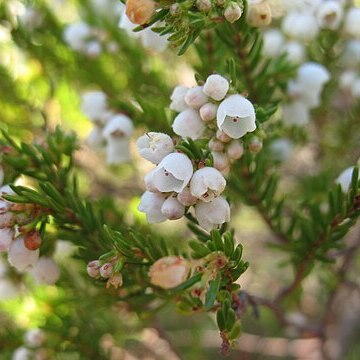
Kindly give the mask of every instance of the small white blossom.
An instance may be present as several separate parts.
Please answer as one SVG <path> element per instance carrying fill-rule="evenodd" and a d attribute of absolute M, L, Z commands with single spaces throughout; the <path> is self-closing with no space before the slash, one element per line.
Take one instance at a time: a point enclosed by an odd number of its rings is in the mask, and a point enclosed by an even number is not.
<path fill-rule="evenodd" d="M 107 110 L 107 98 L 104 92 L 98 91 L 90 91 L 83 94 L 82 95 L 81 109 L 83 113 L 93 121 L 101 121 L 102 116 Z"/>
<path fill-rule="evenodd" d="M 188 106 L 185 101 L 185 96 L 189 88 L 184 86 L 176 86 L 174 89 L 170 98 L 171 100 L 170 109 L 177 112 L 181 112 L 187 109 L 189 107 Z"/>
<path fill-rule="evenodd" d="M 138 138 L 136 143 L 140 156 L 149 161 L 155 164 L 157 164 L 167 155 L 173 152 L 174 148 L 174 143 L 170 136 L 166 134 L 155 132 L 149 132 Z"/>
<path fill-rule="evenodd" d="M 30 271 L 31 274 L 37 283 L 43 284 L 52 285 L 56 283 L 60 276 L 60 268 L 52 258 L 48 257 L 41 257 L 38 261 L 33 267 Z"/>
<path fill-rule="evenodd" d="M 103 134 L 106 139 L 117 138 L 129 138 L 132 134 L 134 130 L 134 127 L 132 122 L 130 118 L 124 115 L 115 115 L 109 119 L 103 131 Z"/>
<path fill-rule="evenodd" d="M 190 189 L 189 187 L 185 187 L 178 195 L 177 198 L 179 202 L 185 206 L 189 206 L 193 205 L 197 203 L 198 199 L 191 194 Z"/>
<path fill-rule="evenodd" d="M 24 238 L 21 236 L 12 241 L 8 253 L 8 260 L 11 265 L 15 267 L 18 271 L 22 272 L 35 265 L 39 258 L 39 249 L 33 251 L 26 248 L 24 242 Z"/>
<path fill-rule="evenodd" d="M 249 143 L 249 151 L 252 153 L 258 153 L 262 150 L 263 146 L 263 144 L 262 140 L 257 137 L 253 137 Z"/>
<path fill-rule="evenodd" d="M 172 125 L 173 131 L 178 135 L 184 138 L 189 137 L 194 140 L 198 139 L 202 136 L 205 129 L 205 125 L 199 116 L 199 112 L 188 108 L 177 115 Z"/>
<path fill-rule="evenodd" d="M 142 195 L 138 209 L 139 211 L 145 213 L 149 223 L 157 223 L 164 222 L 168 218 L 161 212 L 161 208 L 166 198 L 161 194 L 147 191 Z"/>
<path fill-rule="evenodd" d="M 250 25 L 256 27 L 260 27 L 267 26 L 271 23 L 272 19 L 272 13 L 271 8 L 268 2 L 269 1 L 256 1 L 258 0 L 249 2 L 249 6 L 247 16 L 247 20 Z"/>
<path fill-rule="evenodd" d="M 314 15 L 308 12 L 290 12 L 284 19 L 282 24 L 282 28 L 283 32 L 291 38 L 297 40 L 306 42 L 312 40 L 317 36 L 319 29 L 317 21 Z"/>
<path fill-rule="evenodd" d="M 150 267 L 149 274 L 151 284 L 160 287 L 164 289 L 170 289 L 175 287 L 179 285 L 186 280 L 190 269 L 190 267 L 187 261 L 180 257 L 174 256 L 168 256 L 159 259 Z"/>
<path fill-rule="evenodd" d="M 360 8 L 356 7 L 351 7 L 346 14 L 344 28 L 345 32 L 352 36 L 356 38 L 360 38 Z"/>
<path fill-rule="evenodd" d="M 46 338 L 45 332 L 40 329 L 34 328 L 36 329 L 31 329 L 26 332 L 25 335 L 25 343 L 30 346 L 39 347 L 43 344 Z"/>
<path fill-rule="evenodd" d="M 348 192 L 351 184 L 352 176 L 354 168 L 354 166 L 353 166 L 344 170 L 338 177 L 335 181 L 338 185 L 339 183 L 341 187 L 343 192 L 346 193 Z"/>
<path fill-rule="evenodd" d="M 328 28 L 334 30 L 338 28 L 343 17 L 343 8 L 342 4 L 338 1 L 334 0 L 329 0 L 322 3 L 317 10 L 316 15 L 319 24 L 321 28 Z"/>
<path fill-rule="evenodd" d="M 86 48 L 86 43 L 89 38 L 92 34 L 92 30 L 90 26 L 83 22 L 79 22 L 70 24 L 65 28 L 64 33 L 64 39 L 66 43 L 68 43 L 71 48 L 77 51 L 83 52 Z"/>
<path fill-rule="evenodd" d="M 233 23 L 240 19 L 241 16 L 243 12 L 242 8 L 235 2 L 233 1 L 229 3 L 224 12 L 224 16 L 227 21 L 231 23 Z"/>
<path fill-rule="evenodd" d="M 152 180 L 153 184 L 159 191 L 164 192 L 181 192 L 189 183 L 193 173 L 193 166 L 191 161 L 186 155 L 179 153 L 171 153 L 165 157 L 153 171 Z"/>
<path fill-rule="evenodd" d="M 212 154 L 211 152 L 214 162 L 214 167 L 218 170 L 222 172 L 228 168 L 230 164 L 229 161 L 227 154 L 220 152 L 213 151 Z"/>
<path fill-rule="evenodd" d="M 241 142 L 237 140 L 233 140 L 229 145 L 227 149 L 227 153 L 228 157 L 232 160 L 237 160 L 241 158 L 244 152 L 244 148 L 242 143 Z"/>
<path fill-rule="evenodd" d="M 213 74 L 208 77 L 203 87 L 203 92 L 208 96 L 213 99 L 217 101 L 220 101 L 224 99 L 229 89 L 230 85 L 228 80 L 221 76 L 217 74 Z"/>
<path fill-rule="evenodd" d="M 192 195 L 205 202 L 209 202 L 220 195 L 224 190 L 226 185 L 226 181 L 223 175 L 216 169 L 212 167 L 205 167 L 198 170 L 194 173 L 192 178 L 190 182 L 190 191 Z"/>
<path fill-rule="evenodd" d="M 175 220 L 179 219 L 184 215 L 185 211 L 185 206 L 178 201 L 176 197 L 170 196 L 164 202 L 161 208 L 161 212 L 165 215 L 168 220 Z"/>
<path fill-rule="evenodd" d="M 318 89 L 323 87 L 325 83 L 330 80 L 330 74 L 326 68 L 322 65 L 314 62 L 307 62 L 299 67 L 297 74 L 297 82 L 302 85 L 304 89 Z"/>
<path fill-rule="evenodd" d="M 208 102 L 208 98 L 203 91 L 203 87 L 201 86 L 196 86 L 194 87 L 189 89 L 186 94 L 184 99 L 187 105 L 195 109 L 199 109 L 200 107 Z"/>
<path fill-rule="evenodd" d="M 8 250 L 14 237 L 14 233 L 13 229 L 9 228 L 0 228 L 0 252 L 3 252 Z"/>
<path fill-rule="evenodd" d="M 232 95 L 225 99 L 219 106 L 217 113 L 217 122 L 218 128 L 224 132 L 232 138 L 237 139 L 241 138 L 243 136 L 248 132 L 253 132 L 256 128 L 256 120 L 255 111 L 254 107 L 251 102 L 242 96 L 238 94 Z"/>
<path fill-rule="evenodd" d="M 201 11 L 206 12 L 210 11 L 212 7 L 211 0 L 196 0 L 196 4 L 197 8 Z"/>
<path fill-rule="evenodd" d="M 304 45 L 303 45 L 297 41 L 287 41 L 283 46 L 281 50 L 281 53 L 285 53 L 287 56 L 288 61 L 289 61 L 295 64 L 299 64 L 305 61 L 306 57 L 306 51 Z"/>
<path fill-rule="evenodd" d="M 207 202 L 199 201 L 195 206 L 195 216 L 198 221 L 200 226 L 204 228 L 205 230 L 210 231 L 215 228 L 219 228 L 223 224 L 230 221 L 230 207 L 226 199 L 220 196 L 216 198 L 211 202 Z"/>
<path fill-rule="evenodd" d="M 201 107 L 199 111 L 201 119 L 205 122 L 209 122 L 215 119 L 218 107 L 218 106 L 212 103 L 206 103 Z"/>
<path fill-rule="evenodd" d="M 265 31 L 263 35 L 263 41 L 264 41 L 262 50 L 265 57 L 273 58 L 278 56 L 280 53 L 284 43 L 284 37 L 282 33 L 277 29 L 270 29 L 266 31 Z"/>
<path fill-rule="evenodd" d="M 90 262 L 87 264 L 87 272 L 90 277 L 95 278 L 99 278 L 100 276 L 100 266 L 101 268 L 100 262 L 99 260 L 95 260 Z"/>

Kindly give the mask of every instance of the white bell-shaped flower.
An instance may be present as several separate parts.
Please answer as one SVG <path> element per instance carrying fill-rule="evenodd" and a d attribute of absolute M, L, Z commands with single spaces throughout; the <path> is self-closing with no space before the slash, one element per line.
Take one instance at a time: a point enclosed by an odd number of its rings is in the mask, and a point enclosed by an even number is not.
<path fill-rule="evenodd" d="M 264 41 L 262 50 L 265 57 L 273 58 L 278 56 L 280 53 L 284 43 L 284 37 L 280 30 L 276 29 L 270 29 L 266 31 L 265 31 L 263 35 L 263 41 Z"/>
<path fill-rule="evenodd" d="M 22 272 L 27 270 L 30 267 L 34 266 L 37 262 L 39 258 L 39 249 L 35 250 L 30 250 L 25 247 L 24 240 L 23 236 L 19 236 L 19 237 L 12 241 L 8 253 L 8 260 L 11 265 L 15 267 L 18 271 Z"/>
<path fill-rule="evenodd" d="M 185 101 L 185 96 L 189 88 L 185 86 L 180 86 L 180 85 L 175 87 L 172 93 L 170 98 L 171 100 L 170 109 L 177 112 L 181 112 L 188 108 L 188 106 Z"/>
<path fill-rule="evenodd" d="M 122 164 L 130 160 L 131 159 L 130 148 L 130 144 L 128 139 L 126 138 L 115 138 L 113 139 L 108 139 L 108 141 L 106 147 L 106 163 L 110 165 Z"/>
<path fill-rule="evenodd" d="M 248 132 L 253 132 L 256 128 L 256 119 L 255 110 L 253 104 L 248 100 L 242 96 L 238 94 L 232 95 L 225 99 L 219 106 L 217 113 L 217 122 L 218 128 L 224 132 L 229 136 L 234 139 L 238 139 L 245 135 Z"/>
<path fill-rule="evenodd" d="M 283 32 L 291 38 L 301 41 L 307 42 L 313 39 L 318 35 L 319 29 L 317 21 L 315 17 L 312 13 L 308 12 L 290 12 L 284 19 L 282 24 L 282 28 Z"/>
<path fill-rule="evenodd" d="M 195 171 L 190 182 L 190 190 L 192 195 L 205 202 L 209 202 L 220 195 L 224 190 L 226 185 L 226 181 L 223 175 L 216 169 L 212 167 L 205 167 Z"/>
<path fill-rule="evenodd" d="M 188 108 L 177 115 L 172 125 L 173 131 L 178 135 L 184 138 L 189 137 L 194 140 L 198 139 L 202 136 L 205 129 L 205 125 L 199 116 L 199 112 Z"/>
<path fill-rule="evenodd" d="M 346 33 L 356 38 L 360 38 L 360 8 L 356 7 L 353 7 L 348 10 L 345 19 L 344 29 Z"/>
<path fill-rule="evenodd" d="M 349 190 L 351 183 L 354 166 L 353 166 L 344 170 L 338 177 L 335 181 L 338 184 L 340 184 L 341 188 L 344 193 L 347 193 Z"/>
<path fill-rule="evenodd" d="M 181 153 L 171 153 L 165 157 L 153 171 L 152 182 L 157 189 L 161 192 L 181 192 L 188 184 L 193 174 L 193 166 L 191 160 L 185 155 Z"/>
<path fill-rule="evenodd" d="M 325 83 L 330 80 L 330 74 L 326 68 L 322 65 L 318 63 L 312 62 L 307 62 L 299 67 L 297 74 L 297 82 L 303 87 L 305 91 L 309 89 L 319 89 L 323 87 Z"/>
<path fill-rule="evenodd" d="M 317 10 L 316 15 L 317 20 L 321 28 L 326 28 L 334 30 L 338 28 L 343 17 L 344 12 L 343 9 L 343 5 L 339 1 L 335 0 L 329 0 L 321 3 L 321 4 Z"/>
<path fill-rule="evenodd" d="M 104 114 L 107 110 L 107 98 L 106 94 L 100 91 L 88 91 L 90 92 L 83 93 L 81 99 L 81 109 L 83 113 L 93 121 L 101 121 Z"/>
<path fill-rule="evenodd" d="M 177 198 L 179 202 L 185 206 L 191 206 L 197 203 L 198 199 L 191 194 L 190 189 L 189 187 L 185 187 L 178 195 Z"/>
<path fill-rule="evenodd" d="M 198 222 L 200 226 L 204 228 L 205 230 L 210 231 L 215 228 L 219 228 L 223 224 L 230 221 L 230 207 L 226 199 L 220 196 L 216 198 L 211 202 L 207 202 L 199 201 L 195 206 L 195 215 Z"/>
<path fill-rule="evenodd" d="M 229 81 L 225 78 L 217 74 L 213 74 L 208 77 L 203 87 L 203 92 L 208 96 L 213 99 L 217 101 L 220 101 L 224 99 L 228 91 L 230 86 Z"/>
<path fill-rule="evenodd" d="M 225 7 L 224 16 L 225 18 L 228 22 L 233 23 L 240 19 L 241 16 L 243 12 L 243 10 L 239 5 L 239 4 L 233 1 L 232 0 L 226 8 Z"/>
<path fill-rule="evenodd" d="M 14 232 L 12 228 L 0 228 L 0 252 L 3 252 L 8 250 L 10 246 L 14 236 Z"/>
<path fill-rule="evenodd" d="M 155 164 L 157 164 L 167 155 L 173 152 L 174 148 L 174 144 L 172 138 L 168 135 L 163 133 L 153 132 L 149 132 L 138 138 L 136 143 L 140 156 L 149 161 Z"/>
<path fill-rule="evenodd" d="M 202 106 L 199 110 L 200 115 L 201 119 L 205 122 L 209 122 L 215 119 L 218 107 L 218 106 L 212 103 L 206 103 L 206 104 Z"/>
<path fill-rule="evenodd" d="M 121 115 L 116 115 L 110 118 L 107 123 L 103 131 L 103 133 L 104 137 L 108 140 L 112 138 L 118 137 L 119 138 L 129 138 L 132 134 L 134 130 L 134 127 L 132 122 L 130 118 L 124 115 L 120 114 Z"/>
<path fill-rule="evenodd" d="M 56 283 L 60 276 L 60 269 L 56 262 L 52 258 L 48 257 L 41 257 L 38 261 L 29 272 L 37 283 L 42 284 L 52 285 Z"/>
<path fill-rule="evenodd" d="M 157 223 L 164 222 L 168 218 L 161 212 L 161 208 L 165 200 L 165 196 L 163 194 L 146 191 L 142 196 L 138 208 L 139 211 L 145 213 L 149 223 Z"/>
<path fill-rule="evenodd" d="M 164 289 L 170 289 L 175 287 L 179 285 L 186 280 L 190 269 L 188 262 L 184 259 L 180 257 L 174 256 L 169 256 L 158 259 L 152 266 L 149 271 L 150 282 L 154 285 L 160 287 Z"/>
<path fill-rule="evenodd" d="M 184 216 L 185 210 L 185 206 L 178 201 L 176 197 L 172 196 L 169 196 L 164 202 L 161 208 L 161 212 L 166 216 L 168 220 L 175 220 L 179 219 Z"/>
<path fill-rule="evenodd" d="M 203 91 L 203 87 L 201 86 L 196 86 L 194 87 L 189 89 L 186 94 L 184 99 L 185 99 L 186 104 L 194 109 L 198 109 L 203 105 L 208 102 L 208 98 L 204 92 Z"/>
<path fill-rule="evenodd" d="M 80 52 L 84 51 L 86 47 L 86 43 L 88 39 L 92 34 L 92 30 L 90 26 L 83 22 L 78 22 L 70 24 L 65 28 L 64 33 L 64 39 L 67 44 L 73 49 Z"/>
<path fill-rule="evenodd" d="M 155 193 L 160 191 L 156 188 L 153 178 L 154 172 L 156 168 L 155 168 L 150 171 L 150 172 L 146 174 L 144 178 L 145 188 L 148 191 L 153 192 Z"/>

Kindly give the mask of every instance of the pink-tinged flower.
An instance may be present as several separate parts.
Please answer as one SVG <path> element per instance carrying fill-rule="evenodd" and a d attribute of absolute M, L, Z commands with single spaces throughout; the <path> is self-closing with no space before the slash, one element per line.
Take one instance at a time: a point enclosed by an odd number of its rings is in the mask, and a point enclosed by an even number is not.
<path fill-rule="evenodd" d="M 151 267 L 149 271 L 150 281 L 153 285 L 160 287 L 164 289 L 170 289 L 175 287 L 179 285 L 186 280 L 190 268 L 188 262 L 184 259 L 180 257 L 174 256 L 168 256 L 160 259 L 155 262 Z"/>
<path fill-rule="evenodd" d="M 13 229 L 9 228 L 5 228 L 1 229 L 0 227 L 0 252 L 3 252 L 8 250 L 10 246 L 14 236 L 14 232 Z"/>
<path fill-rule="evenodd" d="M 147 191 L 142 195 L 138 209 L 139 211 L 145 213 L 149 223 L 158 223 L 166 221 L 167 217 L 161 211 L 162 206 L 165 200 L 165 196 L 163 194 L 150 192 L 151 191 Z"/>
<path fill-rule="evenodd" d="M 152 172 L 152 182 L 156 189 L 161 192 L 180 192 L 186 187 L 190 180 L 192 176 L 193 172 L 193 166 L 191 161 L 186 155 L 179 153 L 172 153 L 167 155 Z"/>
<path fill-rule="evenodd" d="M 217 122 L 218 128 L 224 132 L 229 136 L 234 139 L 238 139 L 245 135 L 246 133 L 254 131 L 256 128 L 256 120 L 255 111 L 254 107 L 251 102 L 239 94 L 235 94 L 230 96 L 220 103 L 217 113 Z"/>
<path fill-rule="evenodd" d="M 190 190 L 192 195 L 205 202 L 209 202 L 213 200 L 221 194 L 224 190 L 226 185 L 226 181 L 223 175 L 216 169 L 212 167 L 205 167 L 198 170 L 194 173 L 192 178 L 190 182 Z"/>
<path fill-rule="evenodd" d="M 113 265 L 110 263 L 104 263 L 100 268 L 100 273 L 101 277 L 105 278 L 109 278 L 113 273 Z"/>
<path fill-rule="evenodd" d="M 222 224 L 230 221 L 230 207 L 226 199 L 220 196 L 216 198 L 210 202 L 205 202 L 201 201 L 196 204 L 195 209 L 195 216 L 198 221 L 200 226 L 204 228 L 205 230 L 210 231 L 215 228 L 220 228 Z"/>
<path fill-rule="evenodd" d="M 201 119 L 205 122 L 209 122 L 215 119 L 218 107 L 218 106 L 212 103 L 206 103 L 201 107 L 199 111 Z"/>
<path fill-rule="evenodd" d="M 87 265 L 87 272 L 90 277 L 95 278 L 99 278 L 100 276 L 100 266 L 101 268 L 100 261 L 98 260 L 92 260 L 94 261 L 90 261 Z"/>
<path fill-rule="evenodd" d="M 173 152 L 174 148 L 174 144 L 172 139 L 169 135 L 161 133 L 155 132 L 149 132 L 138 138 L 136 143 L 140 156 L 149 161 L 157 165 L 164 157 Z"/>
<path fill-rule="evenodd" d="M 107 110 L 107 99 L 106 94 L 100 91 L 90 91 L 83 94 L 82 95 L 81 109 L 83 113 L 93 121 L 100 121 L 104 114 Z"/>
<path fill-rule="evenodd" d="M 203 87 L 201 86 L 196 86 L 194 87 L 189 89 L 186 94 L 184 100 L 185 98 L 185 103 L 190 107 L 197 110 L 202 106 L 208 102 L 208 98 L 203 91 Z"/>
<path fill-rule="evenodd" d="M 179 202 L 185 206 L 189 206 L 193 205 L 197 203 L 198 199 L 191 194 L 190 189 L 189 187 L 185 187 L 178 195 L 177 198 Z"/>
<path fill-rule="evenodd" d="M 189 137 L 194 140 L 201 138 L 205 129 L 205 125 L 199 116 L 199 112 L 192 109 L 188 108 L 177 115 L 172 125 L 173 130 L 175 133 L 183 138 Z"/>
<path fill-rule="evenodd" d="M 204 85 L 203 90 L 204 93 L 211 98 L 217 101 L 220 101 L 224 99 L 229 89 L 230 85 L 228 80 L 221 76 L 217 74 L 213 74 L 208 77 Z"/>
<path fill-rule="evenodd" d="M 22 272 L 27 270 L 30 267 L 34 266 L 37 262 L 39 258 L 39 250 L 30 250 L 25 247 L 24 238 L 21 236 L 12 241 L 8 253 L 8 260 L 11 265 L 15 267 L 18 271 Z"/>
<path fill-rule="evenodd" d="M 161 208 L 161 212 L 165 215 L 168 220 L 175 220 L 179 219 L 184 215 L 185 211 L 185 206 L 180 203 L 177 199 L 176 197 L 170 196 L 164 202 Z"/>
<path fill-rule="evenodd" d="M 52 285 L 56 283 L 60 276 L 60 268 L 52 258 L 48 257 L 41 257 L 38 261 L 30 271 L 31 274 L 37 283 L 43 284 Z"/>
<path fill-rule="evenodd" d="M 242 141 L 234 140 L 228 145 L 227 152 L 228 157 L 232 160 L 237 160 L 241 158 L 244 152 L 244 148 L 242 143 L 240 142 Z"/>

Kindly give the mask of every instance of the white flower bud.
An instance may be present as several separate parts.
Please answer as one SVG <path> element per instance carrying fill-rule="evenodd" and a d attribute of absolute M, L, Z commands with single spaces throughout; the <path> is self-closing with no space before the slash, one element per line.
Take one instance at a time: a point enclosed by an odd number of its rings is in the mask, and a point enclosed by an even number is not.
<path fill-rule="evenodd" d="M 228 157 L 232 160 L 237 160 L 241 158 L 244 152 L 244 148 L 242 143 L 241 142 L 237 140 L 233 140 L 229 145 L 227 149 L 227 153 Z"/>
<path fill-rule="evenodd" d="M 338 177 L 335 181 L 338 184 L 340 184 L 341 188 L 344 193 L 347 193 L 349 190 L 351 184 L 353 169 L 354 171 L 354 166 L 353 166 L 344 170 Z"/>
<path fill-rule="evenodd" d="M 330 80 L 330 74 L 326 68 L 322 65 L 314 62 L 307 62 L 299 67 L 297 74 L 297 80 L 300 85 L 307 91 L 307 89 L 321 89 L 324 85 L 324 84 Z"/>
<path fill-rule="evenodd" d="M 223 77 L 217 74 L 213 74 L 208 77 L 203 87 L 203 92 L 208 96 L 213 99 L 217 101 L 220 101 L 225 98 L 230 86 L 229 81 Z"/>
<path fill-rule="evenodd" d="M 213 151 L 212 154 L 214 162 L 214 167 L 218 170 L 222 172 L 230 165 L 228 156 L 225 153 L 221 152 L 217 152 Z"/>
<path fill-rule="evenodd" d="M 219 152 L 223 151 L 224 147 L 224 143 L 214 138 L 212 138 L 209 142 L 208 146 L 211 151 Z"/>
<path fill-rule="evenodd" d="M 186 187 L 190 180 L 192 176 L 193 172 L 193 166 L 190 159 L 186 155 L 179 153 L 171 153 L 165 157 L 153 171 L 153 176 L 152 180 L 154 185 L 159 191 L 164 192 L 180 192 Z"/>
<path fill-rule="evenodd" d="M 284 104 L 282 108 L 282 112 L 284 121 L 287 125 L 293 125 L 300 126 L 308 124 L 310 120 L 310 116 L 308 107 L 302 102 L 300 101 L 295 101 L 288 104 Z"/>
<path fill-rule="evenodd" d="M 102 127 L 95 125 L 91 131 L 87 139 L 87 143 L 91 148 L 95 150 L 99 150 L 103 148 L 105 144 L 105 140 L 102 134 L 104 132 L 103 131 Z"/>
<path fill-rule="evenodd" d="M 166 134 L 155 132 L 149 132 L 138 138 L 136 143 L 140 156 L 149 161 L 155 164 L 157 164 L 167 155 L 173 152 L 174 148 L 174 143 L 170 136 Z"/>
<path fill-rule="evenodd" d="M 71 48 L 77 51 L 81 52 L 85 50 L 85 47 L 87 39 L 91 36 L 92 31 L 91 29 L 86 23 L 82 22 L 77 22 L 79 23 L 74 23 L 67 26 L 64 31 L 64 39 L 66 43 L 68 43 Z"/>
<path fill-rule="evenodd" d="M 257 137 L 253 137 L 250 142 L 248 146 L 249 146 L 249 151 L 252 153 L 258 153 L 262 150 L 263 144 L 262 140 Z"/>
<path fill-rule="evenodd" d="M 185 98 L 184 98 L 187 105 L 195 109 L 198 109 L 203 105 L 208 102 L 208 97 L 204 94 L 202 86 L 196 86 L 194 87 L 189 89 L 186 93 Z"/>
<path fill-rule="evenodd" d="M 220 196 L 216 198 L 210 202 L 205 202 L 199 201 L 195 206 L 195 216 L 198 221 L 200 226 L 204 228 L 205 230 L 210 231 L 215 228 L 219 228 L 223 224 L 230 221 L 230 207 L 226 199 Z"/>
<path fill-rule="evenodd" d="M 300 43 L 296 41 L 287 41 L 283 46 L 281 50 L 282 53 L 286 53 L 288 61 L 289 61 L 295 64 L 299 64 L 305 61 L 306 55 L 305 46 Z"/>
<path fill-rule="evenodd" d="M 194 140 L 198 139 L 202 136 L 205 129 L 205 125 L 201 119 L 198 112 L 192 109 L 186 109 L 177 115 L 172 125 L 173 131 L 178 135 L 184 138 L 189 137 Z"/>
<path fill-rule="evenodd" d="M 253 132 L 256 128 L 256 120 L 255 111 L 254 107 L 251 102 L 242 96 L 238 94 L 230 96 L 221 102 L 218 109 L 217 114 L 217 124 L 219 129 L 223 131 L 232 138 L 237 139 L 241 138 L 243 136 L 248 132 Z"/>
<path fill-rule="evenodd" d="M 45 332 L 40 329 L 29 329 L 25 334 L 25 342 L 28 346 L 39 347 L 43 344 L 46 338 Z"/>
<path fill-rule="evenodd" d="M 10 246 L 14 236 L 14 232 L 13 229 L 9 228 L 0 228 L 0 252 L 3 252 L 8 250 Z"/>
<path fill-rule="evenodd" d="M 273 58 L 278 56 L 280 53 L 284 43 L 284 37 L 282 33 L 277 29 L 272 29 L 265 31 L 263 35 L 263 53 L 265 57 Z"/>
<path fill-rule="evenodd" d="M 12 360 L 31 360 L 32 358 L 33 352 L 28 349 L 25 347 L 18 347 L 12 355 Z"/>
<path fill-rule="evenodd" d="M 99 121 L 107 109 L 107 97 L 103 92 L 99 91 L 90 91 L 83 94 L 82 93 L 81 108 L 82 112 L 93 121 Z"/>
<path fill-rule="evenodd" d="M 53 259 L 49 257 L 41 257 L 38 261 L 30 271 L 31 274 L 37 283 L 43 284 L 52 285 L 56 283 L 60 276 L 60 269 Z"/>
<path fill-rule="evenodd" d="M 191 194 L 190 189 L 189 187 L 185 187 L 182 191 L 182 192 L 178 194 L 177 198 L 179 202 L 185 206 L 190 206 L 196 204 L 196 202 L 199 200 Z"/>
<path fill-rule="evenodd" d="M 190 182 L 190 191 L 192 195 L 205 202 L 209 202 L 220 195 L 224 190 L 226 185 L 226 181 L 222 174 L 216 169 L 211 167 L 205 167 L 195 171 Z"/>
<path fill-rule="evenodd" d="M 231 23 L 233 23 L 240 19 L 241 16 L 243 12 L 243 10 L 237 3 L 232 1 L 226 8 L 224 12 L 224 16 L 227 21 Z"/>
<path fill-rule="evenodd" d="M 181 112 L 188 108 L 188 106 L 185 101 L 185 96 L 189 88 L 184 86 L 177 86 L 173 91 L 171 96 L 170 98 L 171 100 L 170 109 L 177 112 Z"/>
<path fill-rule="evenodd" d="M 146 215 L 148 223 L 157 223 L 164 222 L 168 218 L 161 212 L 161 208 L 165 200 L 165 196 L 161 194 L 147 191 L 142 195 L 138 209 L 140 212 L 144 212 Z"/>
<path fill-rule="evenodd" d="M 101 268 L 100 261 L 98 260 L 93 260 L 87 264 L 87 272 L 90 277 L 94 278 L 98 278 L 100 275 L 100 266 Z"/>
<path fill-rule="evenodd" d="M 185 207 L 178 201 L 176 197 L 170 196 L 164 202 L 161 208 L 161 212 L 165 215 L 168 220 L 175 220 L 179 219 L 184 215 L 185 211 Z"/>
<path fill-rule="evenodd" d="M 344 29 L 346 33 L 356 38 L 360 38 L 360 8 L 354 7 L 353 7 L 348 10 L 345 19 Z"/>
<path fill-rule="evenodd" d="M 216 138 L 220 141 L 224 143 L 228 143 L 232 141 L 232 138 L 226 134 L 226 133 L 221 130 L 217 130 L 216 134 Z"/>
<path fill-rule="evenodd" d="M 206 12 L 210 11 L 212 7 L 211 0 L 196 0 L 196 4 L 197 8 L 201 11 Z"/>
<path fill-rule="evenodd" d="M 119 114 L 121 115 L 116 115 L 110 118 L 109 119 L 103 131 L 103 136 L 108 140 L 112 138 L 129 138 L 132 134 L 134 130 L 134 127 L 132 122 L 130 118 L 124 115 Z"/>
<path fill-rule="evenodd" d="M 333 0 L 329 0 L 322 3 L 317 10 L 316 15 L 318 23 L 321 28 L 328 28 L 334 30 L 338 28 L 343 17 L 343 8 L 339 1 Z M 360 21 L 360 16 L 359 19 Z"/>
<path fill-rule="evenodd" d="M 247 15 L 247 20 L 250 25 L 256 27 L 260 27 L 267 26 L 271 23 L 272 19 L 272 13 L 271 8 L 267 1 L 263 1 L 259 2 L 258 1 L 254 3 L 249 3 L 249 7 Z"/>
<path fill-rule="evenodd" d="M 100 274 L 102 278 L 109 278 L 113 273 L 113 265 L 110 263 L 104 263 L 100 268 Z"/>
<path fill-rule="evenodd" d="M 33 251 L 26 248 L 24 242 L 24 238 L 21 236 L 12 241 L 8 253 L 8 260 L 11 265 L 15 267 L 18 271 L 22 272 L 35 265 L 39 258 L 39 249 Z"/>
<path fill-rule="evenodd" d="M 305 42 L 309 41 L 313 39 L 317 36 L 319 29 L 317 21 L 314 15 L 310 13 L 306 12 L 290 12 L 284 19 L 282 24 L 282 28 L 283 32 L 291 38 L 301 41 L 305 41 Z"/>
<path fill-rule="evenodd" d="M 120 138 L 109 138 L 106 147 L 106 161 L 108 165 L 125 163 L 131 159 L 129 144 L 129 140 L 128 139 Z"/>
<path fill-rule="evenodd" d="M 168 256 L 159 259 L 152 265 L 149 271 L 150 282 L 154 285 L 160 287 L 164 289 L 170 289 L 175 287 L 179 285 L 185 281 L 188 275 L 190 268 L 188 262 L 184 259 L 180 257 L 174 256 Z"/>
<path fill-rule="evenodd" d="M 360 77 L 359 77 L 355 79 L 351 86 L 351 95 L 355 98 L 360 98 Z"/>
<path fill-rule="evenodd" d="M 216 117 L 217 110 L 218 106 L 214 104 L 211 103 L 207 103 L 201 107 L 199 111 L 201 119 L 205 122 L 209 122 L 215 119 Z"/>

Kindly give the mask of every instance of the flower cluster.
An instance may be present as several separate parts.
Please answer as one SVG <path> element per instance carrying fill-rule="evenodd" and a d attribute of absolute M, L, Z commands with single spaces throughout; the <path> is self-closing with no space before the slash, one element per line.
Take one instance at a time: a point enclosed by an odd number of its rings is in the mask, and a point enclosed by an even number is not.
<path fill-rule="evenodd" d="M 95 279 L 103 279 L 107 280 L 106 287 L 114 286 L 116 288 L 120 287 L 123 283 L 123 278 L 121 272 L 120 272 L 122 264 L 120 259 L 116 255 L 115 257 L 105 258 L 106 259 L 96 260 L 90 261 L 87 265 L 87 272 L 89 276 Z"/>
<path fill-rule="evenodd" d="M 35 205 L 29 204 L 15 204 L 8 201 L 3 198 L 4 195 L 15 195 L 13 191 L 8 185 L 0 187 L 0 252 L 7 252 L 8 256 L 8 262 L 20 272 L 29 272 L 36 282 L 43 284 L 54 284 L 58 279 L 60 275 L 60 271 L 58 266 L 51 257 L 40 257 L 40 248 L 42 241 L 39 231 L 34 228 L 34 221 L 39 215 L 39 208 Z"/>
<path fill-rule="evenodd" d="M 92 122 L 94 126 L 88 138 L 88 143 L 93 149 L 98 150 L 105 149 L 107 162 L 109 164 L 119 164 L 127 161 L 130 159 L 129 140 L 134 130 L 133 124 L 130 118 L 122 114 L 116 114 L 109 110 L 106 96 L 103 92 L 97 91 L 90 91 L 83 94 L 81 108 L 83 112 Z"/>
<path fill-rule="evenodd" d="M 241 157 L 243 153 L 243 146 L 239 139 L 256 129 L 256 118 L 254 108 L 250 101 L 239 94 L 229 94 L 230 84 L 228 80 L 216 73 L 208 77 L 203 86 L 196 86 L 192 88 L 177 85 L 171 96 L 170 109 L 179 113 L 175 118 L 172 127 L 176 135 L 185 140 L 189 138 L 195 141 L 204 138 L 209 139 L 208 147 L 211 152 L 214 167 L 205 165 L 204 161 L 191 159 L 186 154 L 174 151 L 174 143 L 171 137 L 165 134 L 153 132 L 147 133 L 138 139 L 137 144 L 140 155 L 157 166 L 145 177 L 146 191 L 143 195 L 138 209 L 145 213 L 150 224 L 181 218 L 190 207 L 194 207 L 195 216 L 200 226 L 209 231 L 214 228 L 218 227 L 230 220 L 230 207 L 225 198 L 221 195 L 225 188 L 226 182 L 224 175 L 229 171 L 231 162 Z"/>

